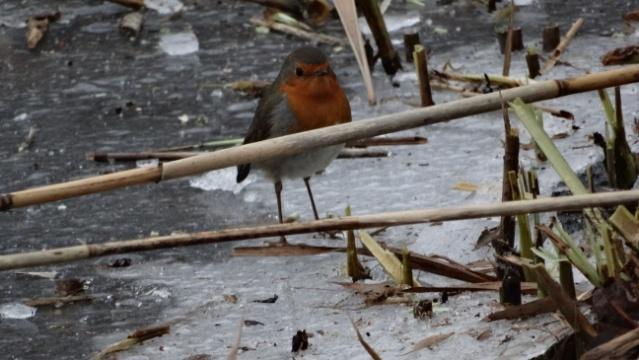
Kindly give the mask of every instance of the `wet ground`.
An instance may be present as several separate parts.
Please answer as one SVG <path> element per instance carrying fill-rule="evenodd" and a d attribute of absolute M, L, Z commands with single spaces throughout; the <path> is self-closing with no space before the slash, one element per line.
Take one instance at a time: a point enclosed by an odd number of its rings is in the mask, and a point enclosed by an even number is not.
<path fill-rule="evenodd" d="M 117 21 L 128 9 L 103 1 L 6 1 L 0 6 L 0 193 L 131 167 L 127 165 L 97 165 L 84 158 L 91 151 L 138 151 L 242 136 L 251 119 L 257 100 L 220 88 L 220 84 L 243 79 L 274 79 L 283 55 L 306 42 L 278 34 L 258 34 L 247 18 L 261 13 L 260 6 L 232 1 L 183 1 L 184 10 L 170 15 L 148 10 L 142 34 L 133 42 L 117 32 Z M 0 319 L 0 349 L 7 359 L 85 359 L 134 329 L 202 310 L 196 317 L 173 328 L 171 335 L 152 341 L 120 358 L 143 359 L 180 359 L 200 352 L 224 357 L 234 338 L 240 316 L 266 324 L 245 329 L 243 344 L 249 348 L 239 358 L 279 359 L 289 357 L 290 336 L 303 327 L 314 333 L 306 358 L 364 358 L 343 310 L 325 309 L 349 296 L 326 281 L 345 280 L 342 255 L 326 255 L 310 258 L 230 258 L 230 245 L 178 249 L 123 256 L 132 259 L 132 267 L 116 269 L 106 266 L 113 258 L 35 269 L 55 272 L 56 279 L 79 278 L 87 281 L 87 291 L 99 297 L 92 303 L 40 309 L 30 319 Z M 135 187 L 0 213 L 0 252 L 8 253 L 185 231 L 198 231 L 275 222 L 275 203 L 271 184 L 252 175 L 243 187 L 234 186 L 232 169 L 195 178 Z M 392 148 L 392 158 L 337 161 L 313 182 L 321 214 L 340 214 L 348 203 L 358 213 L 495 201 L 500 195 L 502 122 L 496 114 L 489 114 L 403 133 L 429 137 L 427 146 Z M 501 62 L 490 15 L 470 1 L 440 6 L 429 0 L 424 7 L 394 0 L 387 17 L 400 51 L 402 32 L 414 28 L 432 51 L 431 67 L 440 67 L 448 60 L 465 72 L 500 72 Z M 637 33 L 625 35 L 621 14 L 639 5 L 639 1 L 535 1 L 519 11 L 514 21 L 523 27 L 526 45 L 538 47 L 540 30 L 549 22 L 558 22 L 563 32 L 580 15 L 586 23 L 564 58 L 582 69 L 600 69 L 599 56 L 614 47 L 637 42 Z M 401 305 L 352 311 L 384 358 L 392 358 L 428 334 L 446 331 L 436 325 L 445 318 L 463 327 L 478 327 L 476 314 L 484 315 L 496 308 L 494 294 L 455 297 L 432 323 L 417 322 Z M 409 108 L 417 93 L 411 66 L 397 76 L 400 87 L 395 89 L 377 64 L 374 81 L 382 104 L 370 108 L 350 50 L 325 47 L 350 100 L 355 120 Z M 420 252 L 445 254 L 463 262 L 490 257 L 490 249 L 474 250 L 474 242 L 482 228 L 496 224 L 496 218 L 434 226 L 414 226 L 391 230 L 380 236 L 386 241 Z M 580 131 L 574 132 L 568 122 L 547 117 L 549 132 L 570 132 L 570 138 L 557 142 L 576 170 L 602 159 L 597 149 L 589 146 L 588 134 L 602 129 L 602 114 L 594 93 L 548 102 L 576 113 Z M 521 331 L 525 340 L 504 345 L 502 341 L 511 329 L 508 323 L 499 324 L 488 342 L 467 345 L 469 334 L 455 336 L 442 346 L 441 356 L 456 350 L 468 357 L 479 349 L 498 348 L 497 353 L 523 359 L 544 351 L 565 328 L 551 317 L 542 317 Z M 54 281 L 37 275 L 16 271 L 0 273 L 0 305 L 54 294 Z M 63 14 L 35 52 L 26 49 L 23 22 L 28 16 L 57 10 Z M 302 182 L 285 183 L 284 210 L 307 220 L 311 215 Z M 182 56 L 170 56 L 157 45 L 172 33 L 195 34 L 197 51 Z M 623 87 L 628 120 L 637 115 L 635 86 Z M 559 180 L 542 165 L 542 189 L 547 194 L 556 189 Z M 478 192 L 470 193 L 450 189 L 459 180 L 479 184 Z M 38 129 L 32 146 L 25 151 L 17 152 L 32 126 Z M 522 52 L 514 57 L 513 73 L 525 74 Z M 275 305 L 255 304 L 250 301 L 274 295 L 281 296 Z M 549 77 L 581 72 L 560 66 Z M 342 37 L 336 20 L 323 31 Z M 237 305 L 224 302 L 222 294 L 235 294 L 240 299 Z M 310 235 L 293 238 L 308 243 L 327 242 Z M 420 273 L 423 281 L 436 284 L 446 280 Z M 453 95 L 437 92 L 436 103 L 454 99 Z M 534 164 L 534 154 L 524 151 L 523 162 Z M 373 268 L 377 280 L 384 279 L 381 269 Z"/>

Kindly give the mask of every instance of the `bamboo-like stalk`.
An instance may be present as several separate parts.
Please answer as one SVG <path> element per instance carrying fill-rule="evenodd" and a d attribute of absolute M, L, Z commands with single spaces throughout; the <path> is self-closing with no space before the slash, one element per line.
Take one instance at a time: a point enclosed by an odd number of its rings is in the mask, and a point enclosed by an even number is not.
<path fill-rule="evenodd" d="M 579 29 L 580 29 L 584 22 L 584 18 L 580 18 L 574 22 L 564 37 L 557 46 L 552 52 L 550 56 L 542 68 L 541 73 L 545 73 L 553 67 L 559 59 L 561 55 L 566 49 L 576 34 Z"/>
<path fill-rule="evenodd" d="M 208 171 L 285 156 L 289 156 L 316 148 L 408 129 L 448 121 L 454 119 L 500 109 L 502 101 L 511 101 L 519 97 L 526 102 L 534 102 L 639 81 L 639 65 L 629 66 L 569 79 L 544 81 L 501 91 L 501 95 L 497 93 L 492 93 L 446 103 L 373 118 L 294 134 L 235 147 L 167 163 L 152 167 L 130 170 L 57 184 L 38 187 L 6 194 L 0 194 L 0 210 L 21 207 L 138 184 L 194 175 Z"/>
<path fill-rule="evenodd" d="M 384 213 L 313 221 L 304 223 L 280 224 L 249 228 L 172 235 L 97 244 L 88 244 L 38 251 L 0 256 L 0 270 L 5 270 L 61 263 L 116 254 L 210 243 L 216 243 L 277 236 L 317 232 L 406 225 L 420 223 L 469 219 L 497 216 L 505 216 L 552 211 L 571 211 L 587 208 L 612 206 L 639 201 L 639 190 L 612 192 L 509 202 L 436 209 L 426 209 Z"/>

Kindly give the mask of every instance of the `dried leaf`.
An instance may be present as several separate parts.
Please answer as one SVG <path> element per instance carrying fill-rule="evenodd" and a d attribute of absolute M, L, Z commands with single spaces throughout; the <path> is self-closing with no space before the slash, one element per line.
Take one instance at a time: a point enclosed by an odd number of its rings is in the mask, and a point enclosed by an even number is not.
<path fill-rule="evenodd" d="M 228 294 L 224 294 L 223 297 L 226 302 L 233 304 L 237 303 L 237 299 L 238 300 L 236 295 Z"/>
<path fill-rule="evenodd" d="M 365 231 L 359 231 L 360 239 L 362 243 L 371 253 L 377 260 L 388 274 L 392 277 L 395 282 L 401 284 L 403 276 L 403 266 L 401 262 L 393 252 L 383 248 L 383 247 Z M 415 280 L 413 286 L 420 286 Z"/>
<path fill-rule="evenodd" d="M 415 345 L 412 350 L 402 355 L 407 355 L 425 349 L 423 348 L 428 348 L 432 350 L 432 348 L 445 340 L 454 334 L 454 332 L 449 332 L 451 333 L 447 333 L 430 336 L 426 338 L 421 340 L 417 343 Z"/>
<path fill-rule="evenodd" d="M 376 98 L 373 86 L 371 72 L 367 60 L 357 17 L 357 12 L 354 0 L 345 0 L 341 1 L 335 1 L 335 7 L 352 49 L 356 59 L 367 93 L 369 104 L 373 104 L 376 103 Z"/>
<path fill-rule="evenodd" d="M 139 329 L 130 334 L 127 338 L 112 344 L 96 355 L 95 359 L 106 359 L 108 355 L 117 352 L 126 350 L 145 341 L 153 338 L 162 336 L 170 332 L 170 325 L 166 324 L 163 324 Z"/>
<path fill-rule="evenodd" d="M 350 320 L 356 333 L 358 339 L 360 343 L 371 357 L 374 360 L 382 360 L 381 358 L 371 346 L 365 341 L 354 322 L 353 321 L 349 315 L 349 320 Z"/>
<path fill-rule="evenodd" d="M 463 191 L 473 192 L 477 191 L 478 187 L 477 185 L 467 182 L 457 182 L 451 189 Z"/>
<path fill-rule="evenodd" d="M 639 21 L 639 10 L 633 10 L 635 11 L 630 11 L 625 14 L 624 15 L 624 20 L 629 21 Z"/>
<path fill-rule="evenodd" d="M 607 66 L 610 65 L 631 64 L 639 62 L 639 46 L 635 45 L 631 45 L 623 48 L 618 48 L 611 51 L 605 54 L 602 58 L 602 63 Z"/>

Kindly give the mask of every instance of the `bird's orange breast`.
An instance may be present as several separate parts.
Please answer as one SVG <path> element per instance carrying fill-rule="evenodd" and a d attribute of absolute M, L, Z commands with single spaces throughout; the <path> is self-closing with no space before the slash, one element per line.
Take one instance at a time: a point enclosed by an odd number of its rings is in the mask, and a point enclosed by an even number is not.
<path fill-rule="evenodd" d="M 351 112 L 348 100 L 334 75 L 300 79 L 283 83 L 280 87 L 280 90 L 287 95 L 288 105 L 295 117 L 295 121 L 290 128 L 290 133 L 305 131 L 352 121 L 351 120 Z"/>

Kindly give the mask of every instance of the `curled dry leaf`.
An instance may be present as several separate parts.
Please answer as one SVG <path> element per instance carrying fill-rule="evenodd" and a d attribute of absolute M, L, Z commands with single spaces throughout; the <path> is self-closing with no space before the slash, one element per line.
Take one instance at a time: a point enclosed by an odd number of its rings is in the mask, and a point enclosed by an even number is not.
<path fill-rule="evenodd" d="M 629 21 L 639 21 L 639 10 L 633 10 L 635 11 L 626 12 L 628 13 L 624 14 L 624 20 Z"/>
<path fill-rule="evenodd" d="M 602 58 L 602 64 L 607 66 L 610 65 L 615 65 L 626 64 L 639 63 L 639 46 L 635 45 L 631 45 L 623 48 L 618 48 L 611 51 L 605 54 Z"/>

